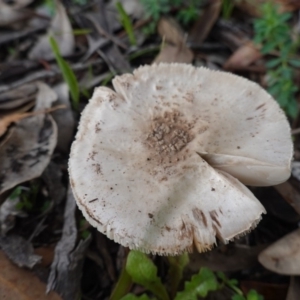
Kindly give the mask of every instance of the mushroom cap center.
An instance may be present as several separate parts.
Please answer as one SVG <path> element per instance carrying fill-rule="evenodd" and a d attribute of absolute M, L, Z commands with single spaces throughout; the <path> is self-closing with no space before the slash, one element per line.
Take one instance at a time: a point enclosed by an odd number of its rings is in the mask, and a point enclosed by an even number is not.
<path fill-rule="evenodd" d="M 171 112 L 166 112 L 161 116 L 157 116 L 153 118 L 148 132 L 149 132 L 146 140 L 146 144 L 155 157 L 159 157 L 161 162 L 172 157 L 180 155 L 186 147 L 194 138 L 194 134 L 192 133 L 193 125 L 185 120 L 183 114 L 176 110 L 172 110 Z M 180 161 L 179 157 L 178 157 L 177 161 Z"/>

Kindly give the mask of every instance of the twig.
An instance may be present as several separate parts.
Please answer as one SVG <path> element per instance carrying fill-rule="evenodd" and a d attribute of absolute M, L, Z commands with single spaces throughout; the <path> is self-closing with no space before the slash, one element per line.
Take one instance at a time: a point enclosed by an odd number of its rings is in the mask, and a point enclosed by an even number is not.
<path fill-rule="evenodd" d="M 18 39 L 23 38 L 32 34 L 38 32 L 47 28 L 47 25 L 43 25 L 36 28 L 32 28 L 26 29 L 22 31 L 8 32 L 2 33 L 0 37 L 0 45 L 3 45 L 11 42 Z"/>
<path fill-rule="evenodd" d="M 295 135 L 300 134 L 300 128 L 296 128 L 295 130 L 294 128 L 291 132 L 292 135 Z"/>
<path fill-rule="evenodd" d="M 33 81 L 39 80 L 43 80 L 57 76 L 63 77 L 62 76 L 60 69 L 55 65 L 51 65 L 51 70 L 43 70 L 32 73 L 25 77 L 10 84 L 2 85 L 0 85 L 0 93 L 4 92 Z M 71 66 L 72 70 L 74 71 L 78 71 L 90 68 L 92 66 L 93 66 L 104 63 L 102 59 L 98 59 L 92 62 L 83 63 L 79 63 L 72 65 Z"/>
<path fill-rule="evenodd" d="M 97 22 L 92 16 L 88 15 L 85 17 L 90 21 L 91 21 L 95 28 L 98 32 L 101 35 L 114 43 L 125 50 L 127 50 L 127 46 L 121 41 L 117 38 L 112 35 L 104 30 Z"/>

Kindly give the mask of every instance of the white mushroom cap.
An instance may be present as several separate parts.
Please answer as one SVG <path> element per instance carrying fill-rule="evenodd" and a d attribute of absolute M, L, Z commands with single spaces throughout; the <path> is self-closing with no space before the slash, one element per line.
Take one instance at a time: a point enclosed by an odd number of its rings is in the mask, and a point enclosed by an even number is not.
<path fill-rule="evenodd" d="M 259 258 L 259 262 L 266 268 L 272 271 L 280 274 L 289 275 L 300 275 L 300 229 L 297 230 L 285 236 L 270 246 L 260 253 Z"/>
<path fill-rule="evenodd" d="M 130 248 L 160 254 L 175 254 L 191 250 L 194 244 L 200 252 L 210 249 L 216 241 L 216 236 L 224 242 L 248 231 L 257 224 L 265 210 L 261 204 L 243 184 L 270 185 L 284 181 L 289 177 L 292 148 L 289 125 L 284 114 L 275 101 L 258 85 L 235 75 L 182 64 L 159 64 L 140 68 L 129 74 L 116 77 L 112 82 L 116 91 L 103 87 L 97 88 L 82 115 L 76 139 L 72 146 L 69 165 L 70 179 L 78 206 L 91 224 L 110 238 Z"/>

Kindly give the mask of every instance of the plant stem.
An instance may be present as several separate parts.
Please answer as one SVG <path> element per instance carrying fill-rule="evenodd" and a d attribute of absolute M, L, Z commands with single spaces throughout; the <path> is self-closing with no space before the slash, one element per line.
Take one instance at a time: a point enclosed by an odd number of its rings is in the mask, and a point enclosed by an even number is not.
<path fill-rule="evenodd" d="M 133 283 L 131 278 L 129 274 L 128 274 L 126 270 L 126 266 L 124 263 L 120 276 L 116 285 L 109 299 L 112 300 L 119 300 L 126 295 L 129 291 Z"/>

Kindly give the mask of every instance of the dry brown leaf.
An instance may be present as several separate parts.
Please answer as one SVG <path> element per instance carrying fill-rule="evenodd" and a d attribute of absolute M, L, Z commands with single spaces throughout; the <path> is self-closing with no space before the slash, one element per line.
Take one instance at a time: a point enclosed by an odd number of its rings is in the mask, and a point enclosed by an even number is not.
<path fill-rule="evenodd" d="M 279 6 L 279 10 L 281 13 L 294 11 L 298 9 L 300 9 L 300 1 L 298 0 L 243 0 L 239 1 L 236 1 L 236 6 L 241 10 L 254 17 L 260 17 L 261 15 L 260 6 L 268 2 L 272 2 L 277 5 Z"/>
<path fill-rule="evenodd" d="M 38 42 L 29 53 L 29 59 L 50 59 L 54 58 L 54 54 L 50 45 L 49 40 L 49 36 L 52 35 L 55 39 L 59 47 L 62 56 L 67 56 L 72 54 L 74 50 L 75 45 L 75 41 L 71 24 L 68 17 L 67 13 L 64 7 L 60 1 L 55 1 L 56 5 L 56 13 L 52 21 L 49 29 L 47 34 L 42 36 Z"/>
<path fill-rule="evenodd" d="M 293 232 L 287 235 L 280 239 L 260 253 L 259 257 L 259 262 L 266 268 L 274 272 L 285 275 L 300 275 L 300 229 L 298 229 Z"/>
<path fill-rule="evenodd" d="M 189 33 L 189 39 L 188 39 L 191 44 L 199 47 L 206 38 L 210 32 L 213 26 L 217 20 L 221 10 L 222 2 L 221 0 L 211 0 L 210 3 L 204 10 Z"/>
<path fill-rule="evenodd" d="M 165 45 L 164 45 L 159 54 L 155 59 L 154 63 L 164 62 L 169 63 L 175 62 L 180 63 L 191 63 L 193 59 L 193 53 L 186 47 L 182 45 L 182 48 L 167 44 Z"/>
<path fill-rule="evenodd" d="M 58 105 L 58 106 L 51 108 L 39 111 L 36 111 L 24 113 L 15 113 L 5 116 L 0 119 L 0 137 L 6 132 L 8 127 L 13 123 L 15 123 L 25 118 L 32 117 L 30 116 L 35 116 L 40 114 L 44 114 L 52 112 L 62 108 L 65 108 L 65 105 Z"/>
<path fill-rule="evenodd" d="M 35 104 L 35 95 L 24 98 L 16 99 L 14 100 L 16 101 L 11 101 L 14 103 L 7 103 L 7 104 L 6 108 L 3 109 L 0 114 L 0 118 L 8 114 L 25 112 L 33 108 Z M 16 105 L 16 107 L 9 109 L 10 104 Z"/>
<path fill-rule="evenodd" d="M 54 257 L 54 253 L 55 245 L 46 245 L 48 246 L 43 246 L 35 249 L 34 251 L 36 255 L 42 256 L 41 265 L 45 267 L 49 267 L 53 261 Z"/>
<path fill-rule="evenodd" d="M 262 55 L 259 50 L 253 43 L 253 42 L 250 41 L 238 48 L 230 57 L 225 63 L 223 66 L 224 69 L 233 71 L 234 70 L 242 70 L 249 66 L 253 63 L 260 59 Z"/>
<path fill-rule="evenodd" d="M 12 188 L 18 184 L 40 176 L 48 164 L 55 147 L 57 139 L 57 127 L 54 121 L 50 115 L 40 114 L 20 120 L 12 129 L 8 131 L 9 138 L 6 138 L 4 143 L 1 144 L 0 151 L 0 194 Z M 35 111 L 41 111 L 49 108 L 57 98 L 53 90 L 44 83 L 37 83 L 39 90 L 35 107 Z"/>
<path fill-rule="evenodd" d="M 184 33 L 180 26 L 174 19 L 170 18 L 161 18 L 158 24 L 157 30 L 159 34 L 164 40 L 166 42 L 172 44 L 176 46 L 180 46 L 180 45 L 185 43 L 185 38 Z"/>
<path fill-rule="evenodd" d="M 31 272 L 16 266 L 8 260 L 2 251 L 0 249 L 0 270 L 1 268 L 0 277 L 0 299 L 19 300 L 29 300 L 33 299 L 46 300 L 60 300 L 62 299 L 56 292 L 51 292 L 47 295 L 45 294 L 46 290 L 46 285 L 42 282 Z"/>
<path fill-rule="evenodd" d="M 165 62 L 169 63 L 173 62 L 186 63 L 191 63 L 194 57 L 193 53 L 185 44 L 185 40 L 184 33 L 176 21 L 170 18 L 162 18 L 158 24 L 158 31 L 160 35 L 164 40 L 164 44 L 160 52 L 156 58 L 155 57 L 154 63 Z"/>

